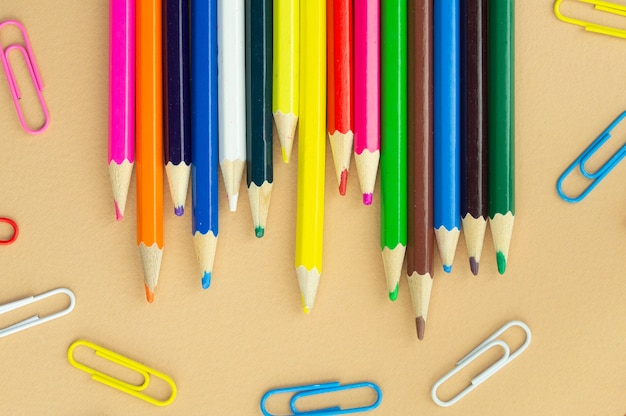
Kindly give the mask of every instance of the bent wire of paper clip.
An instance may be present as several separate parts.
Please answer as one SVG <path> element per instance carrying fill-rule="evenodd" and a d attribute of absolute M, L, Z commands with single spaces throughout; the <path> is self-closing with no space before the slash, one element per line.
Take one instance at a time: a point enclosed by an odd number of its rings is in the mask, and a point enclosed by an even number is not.
<path fill-rule="evenodd" d="M 19 228 L 16 222 L 9 218 L 4 217 L 0 217 L 0 223 L 7 223 L 11 227 L 13 231 L 11 236 L 6 239 L 0 239 L 0 245 L 11 245 L 17 238 L 19 234 Z"/>
<path fill-rule="evenodd" d="M 556 0 L 554 7 L 554 12 L 557 18 L 562 21 L 568 23 L 581 26 L 587 31 L 622 38 L 626 38 L 626 30 L 614 28 L 566 16 L 561 13 L 560 7 L 564 0 Z M 578 0 L 579 2 L 593 5 L 596 10 L 621 16 L 626 16 L 626 6 L 624 6 L 600 0 Z"/>
<path fill-rule="evenodd" d="M 513 360 L 527 348 L 531 340 L 531 332 L 529 327 L 525 323 L 515 320 L 504 325 L 478 346 L 464 357 L 458 361 L 454 369 L 445 375 L 433 385 L 431 392 L 431 397 L 436 404 L 443 407 L 447 407 L 452 405 L 465 396 L 483 382 L 497 372 L 507 364 Z M 445 382 L 481 355 L 491 348 L 496 346 L 501 347 L 504 351 L 503 356 L 477 376 L 472 379 L 470 385 L 455 396 L 447 401 L 443 401 L 438 397 L 437 392 L 438 388 Z M 526 334 L 526 338 L 524 342 L 518 349 L 511 353 L 508 344 L 496 338 L 513 326 L 517 326 L 523 329 Z"/>
<path fill-rule="evenodd" d="M 16 301 L 2 305 L 0 305 L 0 315 L 34 303 L 46 298 L 59 294 L 64 294 L 68 296 L 70 300 L 69 306 L 65 309 L 50 315 L 41 318 L 37 315 L 31 317 L 2 329 L 0 329 L 0 338 L 4 337 L 46 322 L 50 321 L 68 314 L 72 311 L 75 305 L 75 295 L 71 290 L 64 288 L 58 288 L 36 296 L 32 296 Z"/>
<path fill-rule="evenodd" d="M 272 395 L 287 393 L 294 393 L 289 402 L 291 410 L 294 413 L 286 416 L 314 415 L 319 416 L 342 415 L 369 411 L 378 407 L 382 400 L 382 392 L 376 384 L 369 382 L 364 382 L 342 385 L 338 382 L 323 383 L 289 387 L 273 389 L 265 393 L 262 398 L 260 404 L 261 413 L 265 416 L 278 416 L 269 412 L 266 408 L 266 402 Z M 307 411 L 298 410 L 297 403 L 301 398 L 309 396 L 326 394 L 346 390 L 359 389 L 361 388 L 368 388 L 373 390 L 376 394 L 376 398 L 373 403 L 359 407 L 343 408 L 336 406 L 326 408 Z"/>
<path fill-rule="evenodd" d="M 594 172 L 589 172 L 585 165 L 588 161 L 611 136 L 611 132 L 626 116 L 626 111 L 618 116 L 570 165 L 561 175 L 557 181 L 556 187 L 559 195 L 563 200 L 572 203 L 578 202 L 585 198 L 599 183 L 626 155 L 626 143 L 621 147 L 612 155 L 610 159 Z M 566 195 L 562 188 L 563 182 L 572 172 L 577 166 L 581 174 L 592 182 L 577 196 L 570 196 Z"/>
<path fill-rule="evenodd" d="M 23 38 L 24 45 L 18 44 L 12 44 L 5 48 L 0 45 L 1 50 L 0 58 L 9 86 L 20 124 L 27 133 L 34 134 L 38 134 L 47 129 L 50 119 L 49 112 L 43 97 L 42 93 L 44 86 L 35 60 L 30 41 L 25 28 L 22 24 L 14 20 L 8 20 L 0 23 L 0 30 L 8 26 L 15 26 L 20 30 Z M 9 61 L 9 55 L 12 50 L 16 50 L 20 52 L 24 59 L 35 87 L 36 92 L 44 117 L 43 124 L 38 128 L 31 128 L 26 121 L 19 101 L 21 97 L 21 94 L 12 68 Z"/>
<path fill-rule="evenodd" d="M 177 389 L 173 380 L 168 376 L 156 370 L 88 341 L 82 340 L 78 340 L 70 345 L 67 355 L 71 365 L 81 370 L 91 374 L 93 380 L 97 381 L 157 406 L 166 406 L 173 402 L 177 393 Z M 75 360 L 73 356 L 75 348 L 82 346 L 95 351 L 95 355 L 116 364 L 139 373 L 143 377 L 143 381 L 140 385 L 128 383 L 91 368 Z M 150 386 L 151 375 L 162 380 L 170 386 L 171 392 L 170 397 L 164 400 L 159 400 L 142 392 Z"/>

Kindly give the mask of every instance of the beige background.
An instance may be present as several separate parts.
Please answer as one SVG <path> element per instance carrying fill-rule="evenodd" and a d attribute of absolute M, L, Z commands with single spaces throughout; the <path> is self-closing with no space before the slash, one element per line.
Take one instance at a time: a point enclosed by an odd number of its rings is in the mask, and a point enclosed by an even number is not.
<path fill-rule="evenodd" d="M 491 236 L 487 234 L 479 278 L 470 275 L 464 241 L 459 242 L 453 274 L 444 276 L 438 261 L 425 341 L 416 340 L 406 279 L 402 279 L 398 302 L 387 300 L 379 247 L 379 193 L 373 207 L 361 206 L 356 171 L 353 163 L 347 196 L 339 197 L 328 151 L 324 269 L 315 309 L 309 317 L 302 313 L 294 269 L 295 208 L 297 163 L 283 164 L 276 150 L 275 184 L 266 238 L 255 239 L 245 188 L 236 213 L 227 213 L 223 186 L 221 190 L 220 234 L 212 288 L 202 291 L 190 233 L 190 199 L 186 216 L 175 218 L 169 192 L 165 190 L 165 251 L 155 304 L 145 303 L 139 257 L 135 239 L 135 188 L 132 184 L 124 222 L 115 223 L 107 166 L 107 108 L 108 2 L 103 0 L 0 0 L 0 20 L 15 18 L 26 24 L 46 88 L 44 93 L 52 118 L 50 128 L 40 137 L 30 137 L 20 129 L 5 81 L 0 81 L 0 214 L 17 220 L 22 232 L 13 246 L 0 246 L 0 304 L 60 287 L 72 288 L 78 299 L 72 315 L 0 340 L 0 415 L 256 415 L 260 396 L 269 388 L 333 380 L 344 382 L 375 381 L 385 393 L 376 415 L 623 415 L 626 411 L 626 297 L 624 247 L 626 240 L 625 161 L 584 201 L 573 206 L 562 201 L 555 192 L 555 181 L 567 165 L 626 107 L 626 40 L 587 33 L 554 18 L 551 0 L 517 1 L 517 215 L 508 271 L 504 278 L 497 275 Z M 520 318 L 533 330 L 533 340 L 527 351 L 451 409 L 438 408 L 430 398 L 430 388 L 461 357 L 507 321 Z M 66 350 L 75 339 L 88 339 L 171 375 L 178 385 L 178 396 L 171 406 L 160 409 L 90 380 L 88 375 L 68 365 Z M 459 387 L 498 356 L 494 351 L 456 381 Z M 27 315 L 15 312 L 0 317 L 2 327 Z M 62 307 L 64 300 L 57 298 L 36 309 Z M 23 100 L 34 118 L 38 118 L 32 98 Z M 625 142 L 622 135 L 607 146 L 614 151 Z M 0 225 L 0 237 L 8 235 L 7 226 Z M 0 34 L 5 46 L 11 32 Z M 362 394 L 357 398 L 367 402 L 372 395 Z"/>

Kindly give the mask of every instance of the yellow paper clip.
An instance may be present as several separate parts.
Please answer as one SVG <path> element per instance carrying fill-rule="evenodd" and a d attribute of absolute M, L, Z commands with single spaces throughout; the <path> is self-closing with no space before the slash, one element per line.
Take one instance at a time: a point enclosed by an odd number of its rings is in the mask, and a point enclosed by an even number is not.
<path fill-rule="evenodd" d="M 0 338 L 4 337 L 63 316 L 69 314 L 73 309 L 75 305 L 75 297 L 73 292 L 65 288 L 58 288 L 36 296 L 32 296 L 6 304 L 0 306 L 0 314 L 6 313 L 34 303 L 46 298 L 59 294 L 64 294 L 68 296 L 70 300 L 69 306 L 65 309 L 41 318 L 38 314 L 17 323 L 11 325 L 5 328 L 0 329 Z"/>
<path fill-rule="evenodd" d="M 85 340 L 77 340 L 68 348 L 68 359 L 71 365 L 92 375 L 92 379 L 155 405 L 160 406 L 165 406 L 170 404 L 175 399 L 177 391 L 174 381 L 166 375 L 137 362 Z M 73 357 L 74 350 L 80 346 L 84 346 L 95 351 L 96 355 L 102 358 L 129 369 L 137 372 L 143 377 L 143 381 L 140 385 L 130 384 L 98 371 L 76 361 Z M 171 394 L 168 399 L 161 401 L 142 393 L 150 384 L 150 375 L 161 379 L 167 383 L 171 389 Z"/>
<path fill-rule="evenodd" d="M 524 351 L 528 346 L 531 340 L 531 333 L 530 329 L 525 323 L 515 320 L 506 324 L 498 330 L 458 362 L 453 370 L 445 375 L 433 385 L 431 392 L 431 396 L 434 402 L 440 406 L 447 407 L 452 405 L 465 396 L 483 382 L 494 374 Z M 477 376 L 472 379 L 469 386 L 448 401 L 442 401 L 437 394 L 437 389 L 445 382 L 481 355 L 491 348 L 496 346 L 501 347 L 504 351 L 503 356 Z M 526 338 L 524 342 L 518 349 L 511 353 L 508 345 L 504 342 L 496 338 L 512 326 L 517 326 L 523 329 L 526 334 Z"/>
<path fill-rule="evenodd" d="M 560 12 L 560 5 L 565 0 L 556 0 L 554 7 L 554 12 L 557 18 L 564 22 L 585 27 L 586 31 L 622 38 L 626 38 L 626 30 L 618 29 L 589 22 L 578 19 L 565 16 Z M 604 1 L 596 0 L 577 0 L 580 2 L 593 5 L 596 10 L 626 17 L 626 6 L 616 4 Z"/>

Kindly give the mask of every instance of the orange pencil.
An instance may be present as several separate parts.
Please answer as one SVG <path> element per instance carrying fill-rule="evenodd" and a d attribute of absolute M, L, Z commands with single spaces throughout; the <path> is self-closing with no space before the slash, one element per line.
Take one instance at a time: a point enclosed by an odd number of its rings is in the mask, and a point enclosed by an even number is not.
<path fill-rule="evenodd" d="M 147 301 L 152 303 L 154 299 L 154 291 L 158 281 L 163 249 L 163 159 L 162 134 L 162 0 L 142 0 L 137 2 L 136 11 L 136 160 L 137 196 L 137 238 L 143 269 Z"/>

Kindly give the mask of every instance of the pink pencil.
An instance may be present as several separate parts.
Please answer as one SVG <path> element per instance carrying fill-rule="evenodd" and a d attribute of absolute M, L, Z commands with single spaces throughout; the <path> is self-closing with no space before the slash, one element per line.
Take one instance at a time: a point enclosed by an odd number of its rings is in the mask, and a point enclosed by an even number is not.
<path fill-rule="evenodd" d="M 135 158 L 135 0 L 110 0 L 109 67 L 109 170 L 113 193 L 117 221 L 123 218 L 125 206 Z"/>
<path fill-rule="evenodd" d="M 380 0 L 360 0 L 354 2 L 354 145 L 356 166 L 365 205 L 370 205 L 372 202 L 380 155 Z"/>

